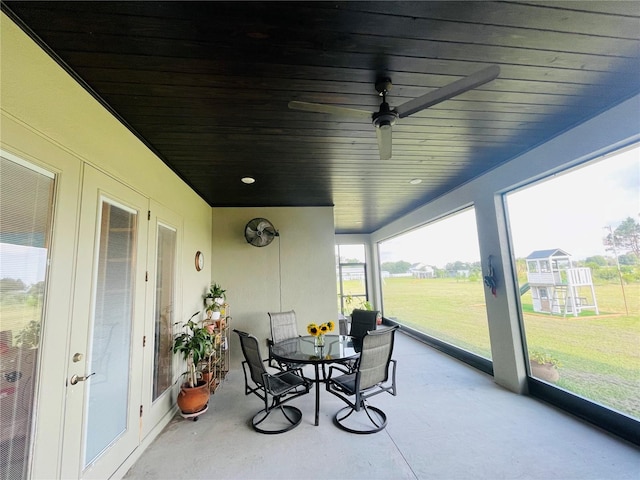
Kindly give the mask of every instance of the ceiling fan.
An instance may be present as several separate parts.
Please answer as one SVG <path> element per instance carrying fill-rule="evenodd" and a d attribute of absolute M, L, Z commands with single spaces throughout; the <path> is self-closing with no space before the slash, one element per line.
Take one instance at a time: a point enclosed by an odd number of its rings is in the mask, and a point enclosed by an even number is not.
<path fill-rule="evenodd" d="M 409 101 L 392 109 L 386 101 L 386 94 L 391 90 L 392 84 L 390 78 L 381 78 L 376 82 L 375 87 L 382 99 L 379 111 L 372 113 L 362 110 L 348 108 L 325 104 L 321 104 L 297 101 L 290 101 L 288 105 L 290 109 L 321 113 L 340 115 L 355 119 L 364 118 L 370 119 L 376 128 L 377 139 L 381 160 L 389 160 L 392 155 L 392 127 L 399 118 L 403 118 L 494 80 L 500 74 L 499 66 L 493 65 L 431 92 Z"/>

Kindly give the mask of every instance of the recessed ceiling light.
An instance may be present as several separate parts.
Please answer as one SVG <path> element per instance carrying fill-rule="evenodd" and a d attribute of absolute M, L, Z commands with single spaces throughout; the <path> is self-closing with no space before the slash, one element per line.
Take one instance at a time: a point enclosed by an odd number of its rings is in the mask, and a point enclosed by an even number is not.
<path fill-rule="evenodd" d="M 415 185 L 422 183 L 422 179 L 418 178 L 414 178 L 409 181 L 410 184 Z"/>
<path fill-rule="evenodd" d="M 255 182 L 255 179 L 251 177 L 244 177 L 240 180 L 244 183 L 247 184 L 251 184 Z"/>

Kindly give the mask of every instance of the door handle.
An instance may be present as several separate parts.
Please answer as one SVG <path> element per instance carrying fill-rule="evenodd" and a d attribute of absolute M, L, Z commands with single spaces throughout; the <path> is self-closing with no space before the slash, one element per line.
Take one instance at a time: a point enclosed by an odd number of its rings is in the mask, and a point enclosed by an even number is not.
<path fill-rule="evenodd" d="M 81 381 L 85 381 L 90 377 L 96 374 L 94 372 L 88 375 L 82 376 L 81 376 L 74 374 L 70 379 L 70 383 L 71 385 L 75 385 L 79 382 Z"/>

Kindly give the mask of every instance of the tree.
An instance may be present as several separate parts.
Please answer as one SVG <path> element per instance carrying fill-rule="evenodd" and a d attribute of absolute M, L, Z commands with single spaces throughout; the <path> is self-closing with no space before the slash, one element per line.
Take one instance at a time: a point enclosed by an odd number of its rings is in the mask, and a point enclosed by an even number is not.
<path fill-rule="evenodd" d="M 381 264 L 381 268 L 383 271 L 387 271 L 392 274 L 407 273 L 412 265 L 408 262 L 404 261 L 398 261 L 396 262 L 385 262 Z"/>
<path fill-rule="evenodd" d="M 639 257 L 640 257 L 640 224 L 631 217 L 627 217 L 611 234 L 611 232 L 605 237 L 603 242 L 607 251 L 617 252 L 621 254 L 626 253 L 632 253 Z"/>
<path fill-rule="evenodd" d="M 3 278 L 0 281 L 0 290 L 5 292 L 14 291 L 20 292 L 26 290 L 26 285 L 21 279 Z"/>
<path fill-rule="evenodd" d="M 340 262 L 340 263 L 345 264 L 356 264 L 363 263 L 363 261 L 356 258 L 349 258 L 341 257 Z"/>
<path fill-rule="evenodd" d="M 599 255 L 595 255 L 595 256 L 588 257 L 585 259 L 585 263 L 588 264 L 593 264 L 599 266 L 607 266 L 608 264 L 607 259 L 603 256 Z"/>
<path fill-rule="evenodd" d="M 636 265 L 639 263 L 639 257 L 632 253 L 627 254 L 619 255 L 619 261 L 620 265 L 627 265 L 631 266 Z"/>
<path fill-rule="evenodd" d="M 446 264 L 445 267 L 446 270 L 452 271 L 471 270 L 471 265 L 468 263 L 460 261 L 454 261 L 456 262 L 451 262 Z"/>

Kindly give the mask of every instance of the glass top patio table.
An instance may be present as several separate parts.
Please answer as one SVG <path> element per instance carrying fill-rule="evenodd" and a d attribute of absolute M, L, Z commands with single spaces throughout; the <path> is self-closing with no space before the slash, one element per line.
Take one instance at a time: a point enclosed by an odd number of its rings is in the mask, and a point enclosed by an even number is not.
<path fill-rule="evenodd" d="M 341 362 L 358 357 L 360 349 L 352 337 L 344 335 L 325 335 L 324 342 L 324 346 L 315 346 L 315 337 L 311 336 L 304 336 L 288 339 L 274 344 L 271 348 L 271 355 L 277 360 L 288 363 L 309 364 L 314 366 L 315 372 L 316 399 L 315 412 L 315 425 L 319 425 L 319 399 L 321 378 L 320 375 L 320 366 L 330 363 Z"/>

